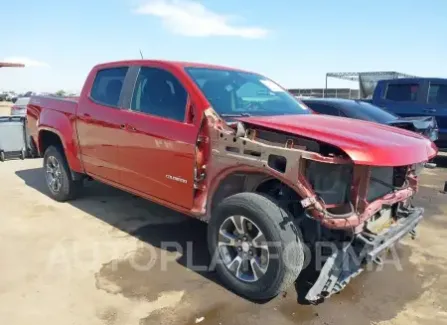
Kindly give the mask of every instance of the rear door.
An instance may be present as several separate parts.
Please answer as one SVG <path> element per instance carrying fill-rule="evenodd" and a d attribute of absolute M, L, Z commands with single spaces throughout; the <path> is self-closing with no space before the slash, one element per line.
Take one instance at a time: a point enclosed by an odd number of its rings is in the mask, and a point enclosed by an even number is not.
<path fill-rule="evenodd" d="M 419 79 L 409 79 L 401 80 L 397 79 L 388 81 L 386 86 L 382 89 L 381 99 L 377 101 L 377 105 L 391 112 L 403 117 L 429 115 L 424 110 L 424 82 Z"/>
<path fill-rule="evenodd" d="M 447 148 L 447 81 L 443 80 L 436 80 L 429 83 L 427 99 L 426 100 L 426 111 L 431 115 L 435 116 L 438 124 L 440 134 L 439 135 L 439 140 L 440 144 L 443 148 Z"/>
<path fill-rule="evenodd" d="M 85 170 L 89 174 L 115 182 L 119 182 L 119 174 L 118 147 L 125 131 L 123 112 L 120 108 L 122 100 L 121 93 L 129 67 L 119 67 L 107 68 L 97 71 L 92 83 L 90 93 L 86 96 L 81 97 L 78 107 L 78 112 L 77 129 L 81 155 Z"/>
<path fill-rule="evenodd" d="M 121 171 L 121 183 L 125 186 L 143 193 L 175 204 L 187 208 L 191 208 L 193 203 L 195 154 L 196 144 L 198 133 L 198 126 L 188 119 L 189 97 L 185 87 L 173 72 L 160 67 L 152 66 L 145 66 L 140 68 L 126 114 L 126 133 L 121 140 L 119 152 Z"/>

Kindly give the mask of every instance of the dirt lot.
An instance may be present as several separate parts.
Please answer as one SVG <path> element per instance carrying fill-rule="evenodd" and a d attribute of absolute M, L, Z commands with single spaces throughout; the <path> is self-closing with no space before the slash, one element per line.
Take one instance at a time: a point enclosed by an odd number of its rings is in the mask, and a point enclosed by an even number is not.
<path fill-rule="evenodd" d="M 0 102 L 0 116 L 10 115 L 10 108 L 12 105 L 12 103 L 8 102 Z"/>
<path fill-rule="evenodd" d="M 10 161 L 0 164 L 0 204 L 1 208 L 0 235 L 2 242 L 0 249 L 0 324 L 16 325 L 31 324 L 104 324 L 108 325 L 157 324 L 307 324 L 335 325 L 392 324 L 447 324 L 447 195 L 439 192 L 447 178 L 447 169 L 426 170 L 422 178 L 422 186 L 416 202 L 426 208 L 426 218 L 419 228 L 419 237 L 415 240 L 406 239 L 397 249 L 402 271 L 395 265 L 388 265 L 381 271 L 364 273 L 354 280 L 345 291 L 317 306 L 308 306 L 297 303 L 297 294 L 293 288 L 285 295 L 264 304 L 254 304 L 231 293 L 221 286 L 213 273 L 198 270 L 190 265 L 205 265 L 208 261 L 205 239 L 206 225 L 112 188 L 93 182 L 89 183 L 82 198 L 70 203 L 56 203 L 46 196 L 40 159 L 21 161 Z M 178 242 L 187 252 L 181 254 L 164 247 L 162 242 Z M 187 241 L 193 244 L 193 255 L 187 249 Z"/>

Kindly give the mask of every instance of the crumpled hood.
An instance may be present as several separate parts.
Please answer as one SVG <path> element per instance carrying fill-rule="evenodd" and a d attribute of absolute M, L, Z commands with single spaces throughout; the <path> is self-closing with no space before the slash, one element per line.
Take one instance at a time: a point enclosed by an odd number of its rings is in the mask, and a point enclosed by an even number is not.
<path fill-rule="evenodd" d="M 242 122 L 313 139 L 338 147 L 342 150 L 357 164 L 377 166 L 402 166 L 427 161 L 437 154 L 437 148 L 435 144 L 426 138 L 413 132 L 389 126 L 365 121 L 315 114 L 307 115 L 287 115 L 263 117 L 257 117 L 237 118 Z"/>

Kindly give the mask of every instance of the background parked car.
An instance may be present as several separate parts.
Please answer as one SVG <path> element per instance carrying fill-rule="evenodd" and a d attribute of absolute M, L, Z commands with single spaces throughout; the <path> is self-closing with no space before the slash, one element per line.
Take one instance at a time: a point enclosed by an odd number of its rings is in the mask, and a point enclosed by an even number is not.
<path fill-rule="evenodd" d="M 302 99 L 302 101 L 314 111 L 321 114 L 339 116 L 363 120 L 400 127 L 408 130 L 422 134 L 434 141 L 438 140 L 438 128 L 436 118 L 429 116 L 424 116 L 408 117 L 402 118 L 370 103 L 358 100 L 354 100 L 333 98 L 314 98 L 310 99 Z"/>
<path fill-rule="evenodd" d="M 26 115 L 26 109 L 28 102 L 29 104 L 30 97 L 19 97 L 11 108 L 11 115 L 27 116 Z"/>
<path fill-rule="evenodd" d="M 447 149 L 447 79 L 435 78 L 400 78 L 402 79 L 380 80 L 375 88 L 372 100 L 372 104 L 383 108 L 402 117 L 413 116 L 435 116 L 439 129 L 439 138 L 436 143 L 439 148 Z"/>

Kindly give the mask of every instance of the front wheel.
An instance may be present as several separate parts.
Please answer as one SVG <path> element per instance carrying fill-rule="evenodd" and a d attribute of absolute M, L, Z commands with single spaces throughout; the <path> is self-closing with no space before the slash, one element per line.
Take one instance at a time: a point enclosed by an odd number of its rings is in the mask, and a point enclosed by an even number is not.
<path fill-rule="evenodd" d="M 44 158 L 44 167 L 46 183 L 50 193 L 50 196 L 57 201 L 63 202 L 75 198 L 78 193 L 81 186 L 81 181 L 74 181 L 72 178 L 70 169 L 63 153 L 58 147 L 51 146 L 45 151 Z"/>
<path fill-rule="evenodd" d="M 304 261 L 304 253 L 300 231 L 295 226 L 289 214 L 268 197 L 254 193 L 240 193 L 225 199 L 217 208 L 211 218 L 208 227 L 208 244 L 217 272 L 225 285 L 236 293 L 252 300 L 264 300 L 274 297 L 284 290 L 295 281 L 301 271 Z"/>

